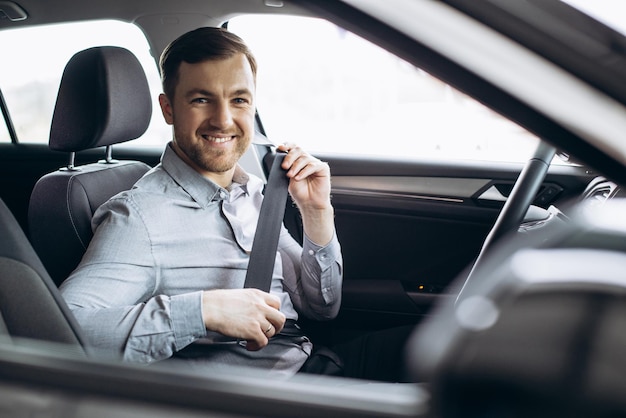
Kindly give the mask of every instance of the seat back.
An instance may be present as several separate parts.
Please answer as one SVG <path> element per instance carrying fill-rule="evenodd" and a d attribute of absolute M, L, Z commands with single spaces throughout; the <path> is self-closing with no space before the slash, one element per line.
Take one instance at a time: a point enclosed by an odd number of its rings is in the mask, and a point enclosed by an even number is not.
<path fill-rule="evenodd" d="M 11 336 L 28 338 L 69 344 L 78 348 L 86 346 L 78 325 L 17 221 L 4 203 L 0 200 L 0 278 L 0 317 L 4 326 L 0 328 Z"/>
<path fill-rule="evenodd" d="M 135 161 L 118 161 L 111 158 L 111 145 L 125 142 L 141 136 L 147 128 L 152 114 L 152 104 L 146 76 L 137 58 L 129 51 L 123 48 L 106 46 L 87 49 L 74 55 L 64 70 L 54 111 L 49 142 L 50 149 L 70 153 L 69 165 L 43 177 L 37 182 L 32 192 L 29 208 L 29 231 L 31 242 L 56 285 L 62 283 L 79 263 L 92 237 L 91 219 L 96 209 L 113 195 L 131 188 L 134 183 L 150 169 L 146 163 Z M 106 147 L 106 158 L 101 161 L 74 167 L 75 152 L 98 147 Z"/>

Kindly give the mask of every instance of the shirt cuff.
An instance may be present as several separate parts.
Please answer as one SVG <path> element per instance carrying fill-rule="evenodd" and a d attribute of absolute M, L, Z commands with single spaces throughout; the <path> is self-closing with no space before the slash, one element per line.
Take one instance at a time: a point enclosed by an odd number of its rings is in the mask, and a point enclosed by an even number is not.
<path fill-rule="evenodd" d="M 323 271 L 329 268 L 341 258 L 341 251 L 339 242 L 335 233 L 329 243 L 325 246 L 320 246 L 312 242 L 305 234 L 303 245 L 303 250 L 305 254 L 315 259 Z"/>
<path fill-rule="evenodd" d="M 319 267 L 320 290 L 325 303 L 328 305 L 333 304 L 337 299 L 337 291 L 340 291 L 342 263 L 341 248 L 335 233 L 330 242 L 325 246 L 320 246 L 314 243 L 305 235 L 303 245 L 303 263 L 307 265 L 317 264 Z"/>
<path fill-rule="evenodd" d="M 170 312 L 175 341 L 176 349 L 180 350 L 200 338 L 206 336 L 206 330 L 202 316 L 202 291 L 201 291 L 172 296 L 170 298 Z"/>

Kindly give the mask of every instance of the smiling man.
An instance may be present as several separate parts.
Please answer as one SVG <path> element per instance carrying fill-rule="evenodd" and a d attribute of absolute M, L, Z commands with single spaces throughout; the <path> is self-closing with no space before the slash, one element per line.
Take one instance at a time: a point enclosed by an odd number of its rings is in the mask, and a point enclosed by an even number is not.
<path fill-rule="evenodd" d="M 312 342 L 293 325 L 300 315 L 319 320 L 332 319 L 338 314 L 341 299 L 342 263 L 340 247 L 335 234 L 334 213 L 330 200 L 330 171 L 328 166 L 291 143 L 279 146 L 287 153 L 283 165 L 290 179 L 289 190 L 302 215 L 305 239 L 302 247 L 282 228 L 270 292 L 242 288 L 262 199 L 263 181 L 246 173 L 237 162 L 249 146 L 254 134 L 256 61 L 242 40 L 224 29 L 202 28 L 183 35 L 166 48 L 160 61 L 164 93 L 158 98 L 165 121 L 173 127 L 173 139 L 164 152 L 161 163 L 139 180 L 133 188 L 114 197 L 97 210 L 92 221 L 94 236 L 81 263 L 61 287 L 63 295 L 94 346 L 119 353 L 128 361 L 149 363 L 174 357 L 192 359 L 213 370 L 233 365 L 261 367 L 281 376 L 289 376 L 301 369 L 311 352 Z"/>
<path fill-rule="evenodd" d="M 180 63 L 177 86 L 169 95 L 162 94 L 159 98 L 165 120 L 174 127 L 174 135 L 173 148 L 182 159 L 202 175 L 225 187 L 231 183 L 233 171 L 238 160 L 248 147 L 254 127 L 254 75 L 246 57 L 241 53 L 230 58 L 198 64 Z"/>

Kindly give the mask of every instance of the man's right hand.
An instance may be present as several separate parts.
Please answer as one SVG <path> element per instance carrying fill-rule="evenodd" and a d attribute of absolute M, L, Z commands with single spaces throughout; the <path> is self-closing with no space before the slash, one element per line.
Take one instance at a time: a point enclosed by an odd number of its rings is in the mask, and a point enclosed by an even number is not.
<path fill-rule="evenodd" d="M 285 316 L 280 310 L 280 300 L 275 296 L 257 289 L 249 288 L 245 289 L 225 289 L 204 291 L 202 297 L 202 314 L 204 323 L 207 330 L 214 331 L 230 337 L 247 340 L 247 349 L 253 351 L 258 350 L 266 346 L 270 338 L 281 331 L 285 322 Z"/>

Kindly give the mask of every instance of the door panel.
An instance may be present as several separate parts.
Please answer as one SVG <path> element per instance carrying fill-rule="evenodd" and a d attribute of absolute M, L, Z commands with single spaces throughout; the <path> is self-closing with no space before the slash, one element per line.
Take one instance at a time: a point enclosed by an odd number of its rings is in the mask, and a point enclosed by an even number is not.
<path fill-rule="evenodd" d="M 332 200 L 335 211 L 337 232 L 344 258 L 344 284 L 342 310 L 337 320 L 323 331 L 328 336 L 329 329 L 333 338 L 378 328 L 418 323 L 437 299 L 455 297 L 450 285 L 471 263 L 478 253 L 523 165 L 479 162 L 456 162 L 444 163 L 347 157 L 343 158 L 321 155 L 321 159 L 330 163 L 332 175 Z M 592 176 L 580 167 L 552 166 L 535 203 L 545 208 L 552 204 L 560 204 L 579 195 Z M 297 210 L 289 204 L 285 223 L 292 228 L 297 225 Z"/>

